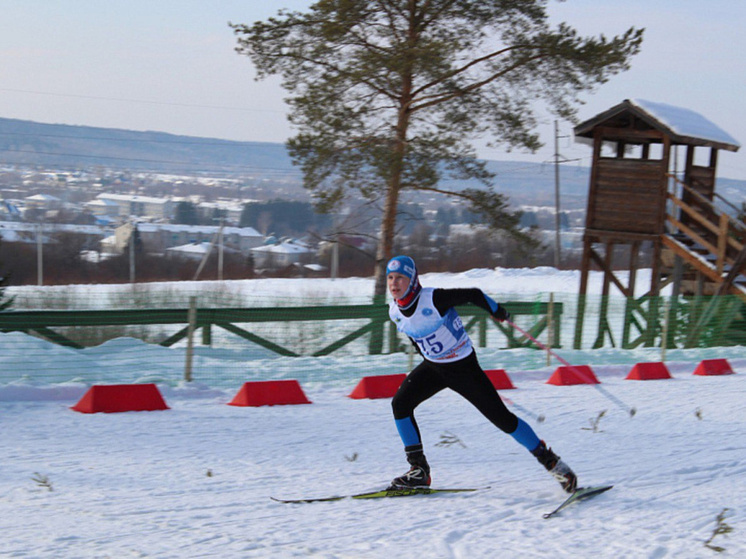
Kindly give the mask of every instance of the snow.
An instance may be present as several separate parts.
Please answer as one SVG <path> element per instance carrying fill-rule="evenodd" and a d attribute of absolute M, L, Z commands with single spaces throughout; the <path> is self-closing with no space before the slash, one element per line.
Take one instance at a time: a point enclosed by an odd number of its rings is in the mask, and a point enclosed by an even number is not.
<path fill-rule="evenodd" d="M 167 248 L 165 252 L 168 255 L 180 256 L 190 258 L 200 259 L 206 254 L 212 251 L 213 247 L 213 243 L 205 241 L 199 243 L 195 242 L 189 243 L 182 245 Z M 227 247 L 222 247 L 222 250 L 226 253 L 240 253 L 240 251 Z"/>
<path fill-rule="evenodd" d="M 698 113 L 692 110 L 667 104 L 639 99 L 631 99 L 631 103 L 644 111 L 660 122 L 667 125 L 672 131 L 681 136 L 704 139 L 734 146 L 737 150 L 741 144 L 729 134 Z"/>
<path fill-rule="evenodd" d="M 422 558 L 529 557 L 743 557 L 746 552 L 746 422 L 746 350 L 742 347 L 667 351 L 666 365 L 674 378 L 654 381 L 625 380 L 635 362 L 661 361 L 660 349 L 557 350 L 570 363 L 591 365 L 602 385 L 556 386 L 545 383 L 558 363 L 546 364 L 540 351 L 485 349 L 477 351 L 484 368 L 506 368 L 516 388 L 500 394 L 578 473 L 581 484 L 613 483 L 615 489 L 547 520 L 541 518 L 564 499 L 561 489 L 522 447 L 496 429 L 454 393 L 440 393 L 417 410 L 436 487 L 490 487 L 475 493 L 396 499 L 291 505 L 272 502 L 270 496 L 293 498 L 353 493 L 379 488 L 407 468 L 387 400 L 353 400 L 347 397 L 362 376 L 405 372 L 406 355 L 281 358 L 256 349 L 239 352 L 201 348 L 195 360 L 195 370 L 207 368 L 223 381 L 183 383 L 183 348 L 163 348 L 125 337 L 83 351 L 62 348 L 19 333 L 0 334 L 0 526 L 0 557 L 225 557 Z M 577 273 L 544 268 L 531 270 L 473 270 L 464 274 L 425 274 L 424 285 L 488 285 L 494 294 L 577 290 Z M 80 414 L 70 409 L 93 383 L 156 382 L 170 409 L 151 412 Z M 227 405 L 245 380 L 280 378 L 298 378 L 312 405 L 247 408 Z M 344 280 L 259 280 L 236 283 L 236 288 L 272 292 L 283 299 L 328 293 L 352 299 L 371 294 L 372 279 Z M 736 374 L 704 377 L 692 375 L 700 360 L 726 357 Z M 720 554 L 704 545 L 712 538 L 710 545 L 725 548 Z"/>
<path fill-rule="evenodd" d="M 164 231 L 174 233 L 179 233 L 183 232 L 193 234 L 212 234 L 219 230 L 219 226 L 203 225 L 193 225 L 162 223 L 138 223 L 138 229 L 142 232 L 157 232 Z M 250 238 L 259 237 L 264 237 L 252 227 L 237 227 L 227 226 L 223 228 L 223 235 L 227 236 L 231 235 Z"/>

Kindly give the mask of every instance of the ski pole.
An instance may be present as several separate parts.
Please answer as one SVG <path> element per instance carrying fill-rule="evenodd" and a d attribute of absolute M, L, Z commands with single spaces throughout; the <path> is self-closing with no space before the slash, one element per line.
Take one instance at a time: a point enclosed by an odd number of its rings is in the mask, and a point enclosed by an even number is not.
<path fill-rule="evenodd" d="M 572 370 L 587 382 L 592 385 L 611 401 L 626 411 L 633 417 L 636 413 L 636 408 L 628 406 L 618 398 L 603 388 L 598 384 L 593 382 L 583 371 L 571 364 L 548 347 L 540 342 L 530 334 L 509 320 L 505 320 L 510 326 L 525 336 L 537 345 L 541 349 L 547 352 L 563 364 Z"/>
<path fill-rule="evenodd" d="M 511 399 L 504 396 L 500 395 L 500 398 L 505 402 L 511 406 L 515 408 L 523 414 L 528 416 L 534 419 L 539 423 L 543 423 L 546 419 L 543 414 L 537 414 L 513 401 Z"/>

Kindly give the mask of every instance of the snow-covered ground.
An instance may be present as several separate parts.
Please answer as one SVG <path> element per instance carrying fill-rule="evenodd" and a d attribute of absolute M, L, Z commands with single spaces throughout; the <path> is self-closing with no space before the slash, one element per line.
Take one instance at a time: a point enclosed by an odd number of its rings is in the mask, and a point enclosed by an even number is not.
<path fill-rule="evenodd" d="M 242 371 L 219 382 L 181 383 L 183 360 L 161 359 L 162 352 L 184 351 L 150 346 L 133 339 L 120 339 L 82 351 L 66 349 L 17 333 L 0 335 L 0 556 L 67 558 L 96 557 L 322 557 L 326 558 L 461 557 L 746 557 L 746 347 L 667 351 L 666 362 L 673 379 L 652 381 L 625 380 L 634 363 L 661 360 L 660 349 L 559 351 L 570 363 L 591 365 L 602 385 L 556 386 L 545 383 L 556 366 L 537 351 L 485 349 L 478 352 L 484 368 L 506 368 L 517 388 L 501 394 L 578 473 L 581 484 L 613 483 L 615 489 L 547 520 L 541 517 L 565 498 L 560 487 L 521 446 L 497 430 L 454 393 L 442 393 L 422 405 L 417 412 L 436 486 L 490 487 L 474 493 L 394 499 L 290 505 L 273 502 L 269 497 L 302 497 L 352 493 L 379 488 L 407 468 L 387 400 L 353 400 L 346 397 L 364 375 L 405 372 L 405 355 L 280 358 L 264 355 L 243 358 Z M 156 381 L 170 408 L 164 411 L 109 414 L 81 414 L 70 409 L 93 383 Z M 312 404 L 253 408 L 226 406 L 246 379 L 298 378 Z M 489 292 L 519 293 L 532 287 L 563 284 L 562 272 L 496 271 L 503 284 Z M 725 357 L 737 374 L 705 377 L 692 375 L 700 360 Z M 236 371 L 236 352 L 197 355 L 194 366 Z M 364 280 L 336 280 L 334 295 L 359 293 Z M 464 276 L 425 277 L 427 285 L 463 285 Z M 64 369 L 65 375 L 38 377 L 35 371 Z M 294 292 L 319 288 L 299 280 Z M 577 291 L 569 276 L 564 291 Z M 69 373 L 77 364 L 82 372 L 77 377 Z"/>

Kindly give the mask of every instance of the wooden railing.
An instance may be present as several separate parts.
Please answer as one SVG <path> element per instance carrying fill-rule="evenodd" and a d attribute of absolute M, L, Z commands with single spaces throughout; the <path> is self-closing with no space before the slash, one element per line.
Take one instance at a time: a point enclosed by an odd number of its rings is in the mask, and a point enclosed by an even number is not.
<path fill-rule="evenodd" d="M 328 355 L 360 337 L 388 329 L 390 352 L 397 351 L 400 345 L 395 326 L 388 318 L 388 305 L 361 305 L 254 308 L 206 308 L 182 309 L 155 309 L 68 311 L 60 310 L 8 311 L 0 313 L 0 333 L 17 331 L 35 334 L 60 345 L 80 349 L 84 346 L 67 335 L 64 329 L 87 327 L 143 325 L 178 325 L 180 329 L 159 343 L 163 346 L 171 346 L 187 336 L 191 326 L 192 331 L 201 329 L 203 345 L 211 345 L 213 327 L 218 327 L 282 356 L 300 356 L 296 352 L 250 331 L 251 325 L 262 323 L 345 321 L 356 321 L 351 331 L 325 346 L 317 348 L 312 356 Z M 553 347 L 560 347 L 560 327 L 563 303 L 519 302 L 506 302 L 505 306 L 514 316 L 529 315 L 536 317 L 528 331 L 535 338 L 548 328 L 553 334 Z M 458 308 L 466 329 L 475 336 L 474 343 L 486 347 L 487 327 L 496 327 L 505 335 L 508 347 L 534 347 L 530 339 L 517 333 L 512 329 L 489 320 L 486 312 L 478 307 L 470 305 Z M 381 348 L 371 344 L 369 352 L 373 354 L 381 353 Z"/>
<path fill-rule="evenodd" d="M 667 236 L 662 239 L 665 244 L 710 280 L 718 285 L 737 276 L 743 266 L 744 255 L 746 243 L 746 225 L 720 210 L 708 199 L 676 178 L 672 176 L 682 188 L 697 201 L 698 207 L 693 207 L 674 194 L 669 192 L 668 198 L 674 208 L 680 210 L 676 213 L 671 211 L 667 213 L 666 220 L 670 228 Z M 685 238 L 697 244 L 697 249 L 707 251 L 710 255 L 699 255 L 690 247 L 682 247 L 676 238 Z M 727 286 L 731 292 L 741 294 L 746 292 L 743 288 Z"/>

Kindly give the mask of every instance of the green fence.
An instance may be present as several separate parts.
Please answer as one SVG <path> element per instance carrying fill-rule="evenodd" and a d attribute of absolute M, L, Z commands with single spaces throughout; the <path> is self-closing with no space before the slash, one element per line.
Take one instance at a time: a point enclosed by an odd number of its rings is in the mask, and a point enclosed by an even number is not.
<path fill-rule="evenodd" d="M 368 289 L 343 291 L 335 286 L 326 291 L 282 290 L 275 279 L 264 290 L 235 284 L 231 290 L 216 282 L 185 283 L 177 288 L 172 284 L 139 284 L 127 286 L 69 286 L 14 289 L 15 303 L 12 310 L 0 314 L 0 384 L 47 382 L 100 382 L 149 381 L 176 383 L 188 377 L 214 385 L 234 385 L 250 378 L 298 378 L 306 374 L 310 381 L 407 371 L 412 362 L 411 347 L 388 320 L 387 305 L 370 305 Z M 580 302 L 577 294 L 543 293 L 530 295 L 504 294 L 499 298 L 513 314 L 515 323 L 541 342 L 566 355 L 573 350 L 739 346 L 746 346 L 746 305 L 733 296 L 689 298 L 660 297 L 631 300 L 620 297 L 587 296 Z M 469 306 L 458 309 L 487 369 L 511 360 L 521 371 L 548 365 L 530 341 L 508 325 L 495 323 L 480 308 Z M 583 309 L 581 321 L 577 309 Z"/>
<path fill-rule="evenodd" d="M 614 347 L 629 349 L 644 347 L 690 348 L 746 345 L 746 303 L 739 296 L 725 295 L 721 296 L 701 296 L 624 298 L 579 296 L 575 306 L 576 314 L 573 345 L 574 349 Z"/>
<path fill-rule="evenodd" d="M 369 334 L 368 353 L 374 355 L 402 351 L 401 336 L 388 318 L 388 305 L 346 305 L 268 308 L 197 308 L 196 298 L 192 298 L 192 306 L 184 309 L 103 310 L 52 310 L 8 311 L 0 314 L 0 332 L 20 332 L 35 335 L 62 346 L 79 349 L 102 342 L 102 335 L 111 339 L 127 335 L 128 328 L 135 326 L 178 327 L 177 331 L 158 342 L 161 346 L 170 347 L 188 337 L 201 333 L 200 340 L 203 345 L 213 346 L 213 328 L 218 327 L 242 339 L 282 356 L 297 357 L 303 355 L 284 344 L 277 343 L 256 332 L 256 326 L 266 324 L 339 322 L 353 325 L 353 330 L 346 332 L 344 324 L 336 329 L 338 338 L 312 351 L 311 356 L 316 357 L 330 354 Z M 505 336 L 506 348 L 529 347 L 533 344 L 530 339 L 506 326 L 491 320 L 486 312 L 476 307 L 459 307 L 459 314 L 465 321 L 465 327 L 481 347 L 487 346 L 487 328 L 496 328 Z M 515 317 L 528 315 L 534 320 L 529 333 L 536 339 L 548 328 L 553 328 L 553 346 L 559 346 L 562 304 L 508 302 L 504 304 Z M 382 330 L 388 330 L 388 342 L 384 348 Z M 102 326 L 109 329 L 107 334 L 102 333 Z M 359 321 L 364 321 L 363 326 L 355 327 Z M 117 327 L 121 328 L 117 337 Z"/>

